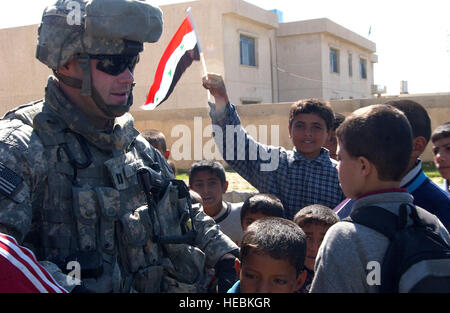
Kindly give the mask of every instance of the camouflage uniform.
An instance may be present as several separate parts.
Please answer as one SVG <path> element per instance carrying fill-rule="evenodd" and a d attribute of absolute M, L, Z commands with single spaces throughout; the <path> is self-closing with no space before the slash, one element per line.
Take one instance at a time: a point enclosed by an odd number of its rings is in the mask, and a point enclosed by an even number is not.
<path fill-rule="evenodd" d="M 225 253 L 236 252 L 237 246 L 223 234 L 211 218 L 200 211 L 189 211 L 189 199 L 173 180 L 173 174 L 165 159 L 134 129 L 132 116 L 128 113 L 113 119 L 113 125 L 107 130 L 97 130 L 91 124 L 64 95 L 54 77 L 50 77 L 46 88 L 45 99 L 11 110 L 0 122 L 0 184 L 8 184 L 0 187 L 0 226 L 5 227 L 21 242 L 32 249 L 42 263 L 59 281 L 62 285 L 70 290 L 74 287 L 65 282 L 66 276 L 60 271 L 65 271 L 68 262 L 76 260 L 81 264 L 81 280 L 88 289 L 98 292 L 193 292 L 204 291 L 199 287 L 204 279 L 205 268 L 212 267 Z M 152 189 L 153 200 L 146 197 L 139 179 L 139 171 L 149 167 L 160 173 L 161 193 Z M 192 229 L 192 223 L 196 231 L 192 244 L 169 241 L 164 242 L 159 239 L 182 235 Z"/>

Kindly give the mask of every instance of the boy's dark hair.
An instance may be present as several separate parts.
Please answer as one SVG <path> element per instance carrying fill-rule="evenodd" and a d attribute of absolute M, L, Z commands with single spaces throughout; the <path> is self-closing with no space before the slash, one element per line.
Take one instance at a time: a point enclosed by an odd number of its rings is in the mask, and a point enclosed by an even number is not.
<path fill-rule="evenodd" d="M 351 114 L 341 125 L 336 132 L 339 144 L 343 146 L 350 156 L 354 158 L 360 157 L 364 157 L 374 164 L 378 172 L 378 178 L 383 181 L 400 181 L 404 172 L 407 168 L 412 150 L 412 132 L 411 127 L 405 115 L 399 110 L 391 106 L 378 104 L 362 109 L 363 111 Z"/>
<path fill-rule="evenodd" d="M 258 194 L 253 195 L 246 199 L 243 204 L 241 208 L 241 226 L 245 216 L 248 212 L 253 213 L 260 212 L 268 216 L 284 218 L 284 208 L 282 203 L 275 195 L 269 194 L 258 193 Z"/>
<path fill-rule="evenodd" d="M 243 234 L 240 245 L 240 251 L 239 258 L 242 264 L 245 264 L 245 259 L 251 251 L 267 254 L 274 259 L 280 259 L 288 261 L 291 265 L 295 267 L 297 276 L 303 272 L 306 253 L 306 236 L 300 227 L 291 221 L 283 218 L 273 217 L 269 217 L 260 219 L 252 223 Z"/>
<path fill-rule="evenodd" d="M 313 204 L 315 205 L 310 205 L 303 208 L 296 213 L 293 220 L 296 224 L 302 227 L 309 224 L 320 224 L 329 227 L 336 223 L 340 220 L 338 216 L 331 208 L 317 204 Z"/>
<path fill-rule="evenodd" d="M 333 128 L 334 132 L 343 122 L 345 120 L 345 116 L 343 114 L 336 112 L 334 112 L 334 117 L 332 130 Z"/>
<path fill-rule="evenodd" d="M 167 149 L 166 142 L 164 134 L 160 131 L 156 129 L 150 129 L 143 132 L 142 131 L 142 136 L 155 148 L 159 150 L 159 148 L 163 150 L 164 153 Z"/>
<path fill-rule="evenodd" d="M 328 102 L 325 102 L 318 99 L 303 99 L 305 100 L 300 100 L 292 104 L 289 115 L 289 128 L 291 128 L 293 121 L 298 114 L 308 114 L 312 113 L 316 114 L 321 117 L 324 121 L 326 125 L 328 132 L 333 126 L 334 114 Z"/>
<path fill-rule="evenodd" d="M 219 179 L 222 184 L 222 186 L 224 185 L 226 181 L 226 177 L 225 170 L 223 166 L 220 162 L 213 160 L 201 160 L 192 164 L 189 173 L 189 185 L 192 185 L 192 181 L 196 174 L 200 171 L 209 171 L 210 173 L 214 173 Z"/>
<path fill-rule="evenodd" d="M 406 116 L 411 126 L 414 139 L 420 136 L 425 138 L 426 142 L 428 143 L 430 139 L 431 135 L 431 121 L 429 116 L 425 108 L 420 104 L 414 101 L 408 100 L 395 100 L 384 103 L 390 105 L 398 109 L 403 112 Z"/>
<path fill-rule="evenodd" d="M 437 127 L 434 131 L 431 137 L 431 139 L 433 143 L 441 139 L 450 137 L 450 122 L 447 122 Z"/>

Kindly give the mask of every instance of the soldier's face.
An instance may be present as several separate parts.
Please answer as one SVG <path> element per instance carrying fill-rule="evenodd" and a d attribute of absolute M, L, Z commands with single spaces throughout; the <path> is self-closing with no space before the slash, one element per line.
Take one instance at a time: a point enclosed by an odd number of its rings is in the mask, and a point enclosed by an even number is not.
<path fill-rule="evenodd" d="M 97 69 L 97 64 L 100 60 L 91 60 L 91 61 L 92 82 L 94 86 L 99 93 L 105 103 L 109 105 L 125 105 L 128 101 L 131 92 L 131 88 L 134 81 L 134 77 L 132 73 L 128 67 L 116 76 L 111 75 Z"/>
<path fill-rule="evenodd" d="M 128 67 L 116 76 L 108 74 L 97 69 L 98 60 L 92 59 L 91 64 L 92 83 L 104 101 L 108 105 L 116 106 L 126 104 L 130 95 L 131 87 L 134 81 L 134 77 Z M 83 97 L 81 94 L 81 89 L 68 86 L 60 82 L 61 87 L 68 98 L 74 104 L 85 114 L 89 117 L 94 124 L 99 127 L 104 127 L 104 121 L 111 118 L 106 116 L 97 106 L 91 97 Z M 60 68 L 59 72 L 66 76 L 81 80 L 83 79 L 83 72 L 78 62 L 77 57 L 67 64 Z"/>

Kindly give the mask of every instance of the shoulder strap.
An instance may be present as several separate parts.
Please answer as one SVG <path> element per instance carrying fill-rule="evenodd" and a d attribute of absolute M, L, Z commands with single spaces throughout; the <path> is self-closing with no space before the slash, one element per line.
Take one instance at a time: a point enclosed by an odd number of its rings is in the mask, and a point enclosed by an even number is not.
<path fill-rule="evenodd" d="M 406 225 L 406 210 L 400 208 L 400 216 L 395 215 L 397 214 L 392 213 L 381 207 L 375 206 L 368 206 L 354 209 L 350 216 L 342 220 L 343 221 L 351 222 L 363 225 L 372 229 L 386 236 L 391 240 L 393 239 L 397 231 L 402 228 Z"/>
<path fill-rule="evenodd" d="M 12 109 L 6 113 L 4 115 L 2 118 L 10 118 L 12 117 L 20 119 L 22 122 L 28 125 L 32 126 L 32 122 L 33 118 L 36 114 L 42 110 L 42 104 L 43 100 L 42 99 L 26 104 L 22 105 Z"/>

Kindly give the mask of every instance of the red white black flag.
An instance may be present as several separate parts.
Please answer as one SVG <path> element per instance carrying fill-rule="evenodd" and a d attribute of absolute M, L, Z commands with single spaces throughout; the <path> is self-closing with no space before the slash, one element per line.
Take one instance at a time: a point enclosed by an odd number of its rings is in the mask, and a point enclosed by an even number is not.
<path fill-rule="evenodd" d="M 153 84 L 150 88 L 145 104 L 141 107 L 145 110 L 151 110 L 155 108 L 167 99 L 170 95 L 181 76 L 194 60 L 200 60 L 200 50 L 197 35 L 190 17 L 190 15 L 188 15 L 183 22 L 171 40 L 163 54 L 156 71 Z"/>

